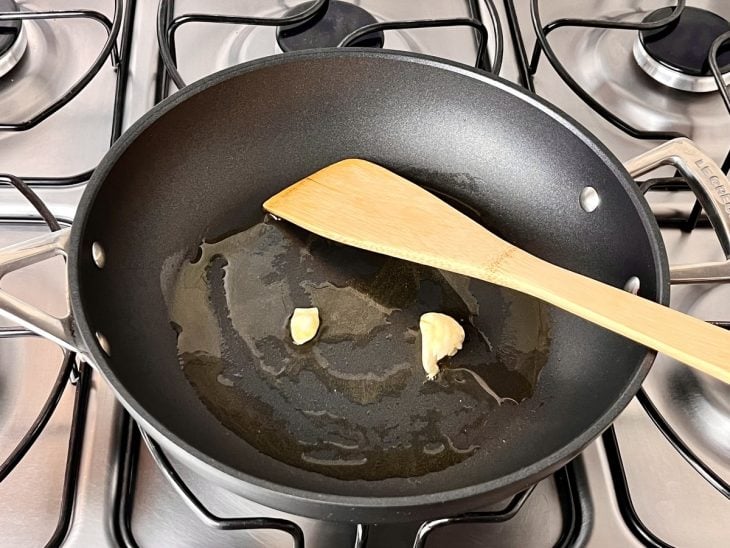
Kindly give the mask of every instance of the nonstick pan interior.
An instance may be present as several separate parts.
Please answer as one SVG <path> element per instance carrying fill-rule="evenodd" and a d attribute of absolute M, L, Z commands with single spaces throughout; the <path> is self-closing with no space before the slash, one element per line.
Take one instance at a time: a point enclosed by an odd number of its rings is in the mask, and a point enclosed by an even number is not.
<path fill-rule="evenodd" d="M 266 221 L 217 242 L 205 243 L 193 259 L 173 258 L 164 271 L 172 276 L 163 282 L 171 320 L 179 335 L 178 348 L 184 373 L 208 409 L 228 428 L 267 455 L 297 467 L 346 480 L 378 480 L 396 477 L 415 478 L 461 463 L 498 440 L 500 432 L 491 427 L 497 417 L 531 396 L 549 351 L 550 335 L 547 307 L 524 295 L 483 282 L 332 243 L 268 216 Z M 467 335 L 460 353 L 445 362 L 441 376 L 429 382 L 421 365 L 420 315 L 435 311 L 447 314 L 461 323 Z M 314 341 L 300 347 L 291 342 L 287 324 L 294 308 L 317 306 L 323 323 Z"/>
<path fill-rule="evenodd" d="M 546 106 L 502 82 L 465 69 L 422 58 L 354 50 L 311 52 L 271 59 L 232 69 L 191 86 L 151 113 L 121 139 L 95 173 L 74 226 L 75 249 L 71 257 L 72 300 L 79 326 L 100 368 L 131 409 L 167 447 L 202 463 L 228 486 L 273 506 L 334 519 L 352 519 L 352 508 L 359 508 L 359 519 L 403 519 L 404 514 L 386 509 L 390 506 L 408 507 L 408 517 L 431 504 L 430 513 L 449 509 L 435 504 L 484 495 L 501 496 L 533 481 L 574 454 L 609 424 L 638 388 L 653 357 L 644 348 L 565 313 L 544 307 L 550 342 L 535 393 L 518 405 L 489 405 L 479 449 L 467 459 L 433 473 L 368 481 L 337 478 L 277 461 L 244 441 L 200 397 L 181 367 L 161 280 L 175 257 L 193 258 L 201 241 L 215 241 L 262 221 L 261 203 L 287 185 L 339 159 L 357 157 L 374 161 L 467 207 L 487 228 L 538 256 L 619 287 L 632 275 L 641 278 L 641 295 L 661 301 L 667 298 L 667 273 L 658 233 L 629 177 L 608 152 Z M 579 194 L 586 185 L 594 187 L 601 198 L 601 207 L 589 214 L 580 207 Z M 106 249 L 106 267 L 100 271 L 91 261 L 92 242 L 99 241 Z M 108 358 L 93 341 L 96 330 L 106 335 L 112 350 Z M 378 413 L 408 414 L 395 405 Z"/>

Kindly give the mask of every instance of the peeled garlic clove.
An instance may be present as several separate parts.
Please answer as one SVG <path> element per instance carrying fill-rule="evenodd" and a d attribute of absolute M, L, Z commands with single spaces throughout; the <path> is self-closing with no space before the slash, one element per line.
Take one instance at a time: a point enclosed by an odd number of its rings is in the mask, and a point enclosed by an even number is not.
<path fill-rule="evenodd" d="M 433 379 L 439 373 L 438 361 L 447 356 L 454 356 L 462 347 L 465 336 L 464 330 L 458 322 L 449 316 L 441 313 L 430 312 L 422 315 L 420 319 L 420 328 L 422 340 L 422 363 L 429 379 Z"/>
<path fill-rule="evenodd" d="M 313 339 L 318 330 L 320 323 L 318 308 L 314 307 L 310 308 L 296 308 L 293 313 L 290 322 L 290 331 L 293 342 L 297 345 L 301 345 Z"/>

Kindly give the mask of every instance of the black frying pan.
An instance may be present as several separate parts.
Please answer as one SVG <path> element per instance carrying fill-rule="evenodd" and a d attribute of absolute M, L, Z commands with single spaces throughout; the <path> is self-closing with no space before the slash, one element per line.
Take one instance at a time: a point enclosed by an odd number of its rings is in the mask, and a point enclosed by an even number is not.
<path fill-rule="evenodd" d="M 118 140 L 96 171 L 84 195 L 70 237 L 68 260 L 73 320 L 58 321 L 2 297 L 5 313 L 70 347 L 85 351 L 141 426 L 175 456 L 218 483 L 266 505 L 316 518 L 369 522 L 417 519 L 455 513 L 507 496 L 543 478 L 577 454 L 617 416 L 638 389 L 654 358 L 653 352 L 563 312 L 494 286 L 443 278 L 441 274 L 328 243 L 271 220 L 249 239 L 238 234 L 265 219 L 260 204 L 279 190 L 326 165 L 350 156 L 369 159 L 428 187 L 507 240 L 549 261 L 621 288 L 632 275 L 641 279 L 640 295 L 664 303 L 668 302 L 668 264 L 656 224 L 630 175 L 604 147 L 562 113 L 502 80 L 456 65 L 418 56 L 360 50 L 323 50 L 268 58 L 229 69 L 192 84 L 153 109 Z M 417 315 L 434 308 L 461 319 L 468 333 L 465 346 L 436 381 L 425 382 L 418 351 Z M 286 316 L 291 305 L 308 306 L 316 301 L 325 320 L 317 341 L 297 348 L 286 340 Z M 6 252 L 3 258 L 16 267 L 52 253 L 67 243 L 63 234 Z M 174 296 L 180 269 L 197 271 L 206 298 L 196 304 L 191 292 Z M 343 301 L 374 321 L 364 330 L 351 318 L 326 325 Z M 219 330 L 213 350 L 205 354 L 206 326 L 195 332 L 195 319 L 214 322 Z M 587 185 L 601 196 L 600 207 L 588 214 L 578 198 Z M 474 377 L 476 372 L 499 397 L 509 398 L 500 404 Z M 266 291 L 279 291 L 283 304 L 267 298 Z M 231 301 L 226 282 L 243 297 Z M 230 263 L 254 257 L 245 269 Z M 337 290 L 317 293 L 330 282 Z M 187 341 L 180 352 L 178 334 Z"/>

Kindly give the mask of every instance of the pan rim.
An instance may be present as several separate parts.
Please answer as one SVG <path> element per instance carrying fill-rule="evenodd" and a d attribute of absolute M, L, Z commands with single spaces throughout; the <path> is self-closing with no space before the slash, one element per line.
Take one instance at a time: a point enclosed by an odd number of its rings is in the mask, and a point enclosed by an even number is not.
<path fill-rule="evenodd" d="M 160 102 L 142 116 L 114 143 L 95 170 L 82 196 L 72 228 L 68 270 L 70 300 L 77 330 L 99 371 L 122 404 L 153 438 L 168 448 L 183 449 L 186 463 L 247 483 L 247 494 L 258 496 L 267 505 L 286 511 L 293 511 L 284 502 L 298 500 L 302 515 L 316 515 L 316 508 L 346 507 L 350 515 L 352 509 L 378 511 L 412 510 L 417 514 L 426 508 L 479 497 L 513 488 L 515 492 L 544 478 L 575 456 L 609 427 L 638 391 L 657 353 L 648 349 L 618 398 L 590 427 L 563 447 L 531 465 L 495 479 L 450 490 L 413 495 L 386 497 L 340 495 L 302 489 L 260 478 L 223 463 L 184 441 L 155 418 L 130 394 L 114 373 L 115 369 L 99 346 L 84 310 L 79 277 L 82 262 L 80 252 L 93 204 L 109 172 L 137 137 L 169 111 L 196 94 L 230 79 L 262 68 L 294 62 L 300 59 L 350 57 L 380 58 L 424 65 L 458 74 L 498 88 L 537 108 L 569 130 L 596 154 L 614 174 L 634 204 L 649 237 L 654 261 L 656 265 L 657 301 L 666 306 L 669 298 L 669 272 L 666 251 L 655 219 L 646 201 L 622 164 L 601 142 L 575 120 L 553 105 L 513 83 L 496 76 L 459 63 L 420 54 L 381 49 L 355 48 L 331 48 L 281 54 L 258 59 L 214 73 L 195 82 Z"/>

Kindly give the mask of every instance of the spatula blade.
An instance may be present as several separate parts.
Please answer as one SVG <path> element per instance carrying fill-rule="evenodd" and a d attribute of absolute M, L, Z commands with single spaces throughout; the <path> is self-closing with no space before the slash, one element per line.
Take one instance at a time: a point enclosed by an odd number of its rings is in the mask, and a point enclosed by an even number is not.
<path fill-rule="evenodd" d="M 326 238 L 359 248 L 471 276 L 484 278 L 484 269 L 498 260 L 511 246 L 421 187 L 383 167 L 368 161 L 359 159 L 347 159 L 331 165 L 288 187 L 265 202 L 263 207 L 271 213 Z"/>

